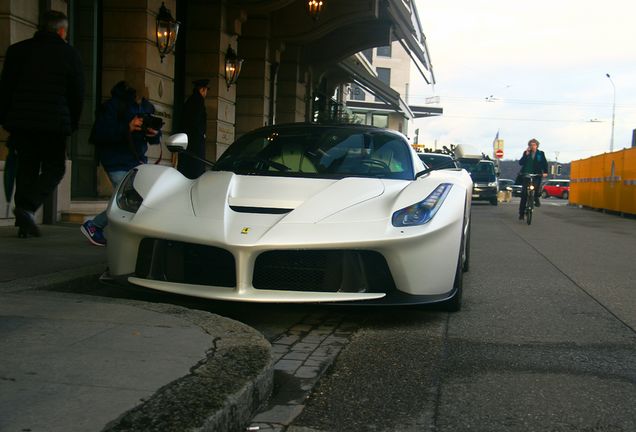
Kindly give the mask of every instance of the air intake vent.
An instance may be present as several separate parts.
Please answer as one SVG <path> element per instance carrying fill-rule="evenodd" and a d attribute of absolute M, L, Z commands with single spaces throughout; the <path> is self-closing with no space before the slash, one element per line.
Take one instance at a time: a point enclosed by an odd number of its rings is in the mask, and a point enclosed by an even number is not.
<path fill-rule="evenodd" d="M 262 253 L 256 258 L 253 280 L 253 286 L 257 289 L 300 291 L 323 292 L 387 292 L 394 289 L 395 285 L 384 257 L 379 253 L 372 251 L 342 250 L 288 250 L 284 251 L 270 251 Z"/>
<path fill-rule="evenodd" d="M 180 283 L 228 287 L 236 287 L 236 276 L 234 256 L 228 251 L 220 248 L 183 242 L 146 238 L 141 241 L 139 246 L 135 272 L 136 277 L 148 279 Z"/>

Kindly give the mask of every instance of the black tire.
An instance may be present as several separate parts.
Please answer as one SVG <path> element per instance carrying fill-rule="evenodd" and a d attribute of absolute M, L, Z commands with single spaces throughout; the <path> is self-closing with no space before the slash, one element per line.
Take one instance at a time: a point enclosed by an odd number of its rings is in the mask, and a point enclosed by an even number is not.
<path fill-rule="evenodd" d="M 569 193 L 568 191 L 564 191 L 562 195 L 562 199 L 563 199 L 567 200 L 569 197 Z"/>
<path fill-rule="evenodd" d="M 545 199 L 550 197 L 549 196 L 547 192 L 545 191 L 543 191 L 542 193 L 542 197 Z"/>
<path fill-rule="evenodd" d="M 490 204 L 494 206 L 497 206 L 498 205 L 498 201 L 496 197 L 495 198 L 491 198 L 490 200 Z"/>
<path fill-rule="evenodd" d="M 532 220 L 533 210 L 534 209 L 530 208 L 526 210 L 526 219 L 527 225 L 531 225 Z"/>
<path fill-rule="evenodd" d="M 454 292 L 453 296 L 449 299 L 440 304 L 441 309 L 447 312 L 457 312 L 461 310 L 463 290 L 463 272 L 461 260 L 462 256 L 461 252 L 458 260 L 453 287 Z"/>
<path fill-rule="evenodd" d="M 467 272 L 469 271 L 470 263 L 470 249 L 471 227 L 471 223 L 469 222 L 467 233 L 467 236 L 465 250 L 465 259 L 462 268 L 463 272 Z"/>

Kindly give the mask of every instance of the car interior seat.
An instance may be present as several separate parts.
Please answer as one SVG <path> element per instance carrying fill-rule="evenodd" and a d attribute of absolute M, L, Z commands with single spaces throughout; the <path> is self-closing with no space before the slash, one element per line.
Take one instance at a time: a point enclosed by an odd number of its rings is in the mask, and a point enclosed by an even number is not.
<path fill-rule="evenodd" d="M 316 173 L 317 169 L 310 159 L 304 154 L 304 147 L 302 144 L 291 142 L 291 143 L 282 143 L 280 154 L 271 158 L 272 161 L 285 165 L 293 172 Z M 271 167 L 270 170 L 276 170 L 275 168 Z"/>

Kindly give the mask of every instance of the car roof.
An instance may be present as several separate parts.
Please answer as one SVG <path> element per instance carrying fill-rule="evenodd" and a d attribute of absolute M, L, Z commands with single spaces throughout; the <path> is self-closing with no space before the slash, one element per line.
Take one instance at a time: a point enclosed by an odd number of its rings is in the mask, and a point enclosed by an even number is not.
<path fill-rule="evenodd" d="M 272 130 L 272 131 L 290 129 L 301 127 L 312 129 L 343 129 L 375 132 L 382 132 L 391 134 L 402 138 L 407 141 L 408 141 L 407 137 L 398 131 L 392 129 L 382 128 L 375 126 L 351 123 L 321 123 L 300 122 L 286 123 L 270 125 L 248 131 L 249 134 Z"/>

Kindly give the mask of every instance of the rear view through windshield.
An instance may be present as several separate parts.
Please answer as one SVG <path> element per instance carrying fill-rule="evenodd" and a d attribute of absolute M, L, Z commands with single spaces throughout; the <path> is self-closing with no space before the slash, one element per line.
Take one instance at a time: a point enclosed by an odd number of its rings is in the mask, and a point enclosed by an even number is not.
<path fill-rule="evenodd" d="M 307 177 L 340 178 L 352 176 L 394 179 L 412 179 L 414 175 L 410 151 L 406 142 L 397 135 L 380 130 L 363 130 L 359 129 L 301 126 L 294 128 L 268 129 L 245 135 L 229 147 L 216 164 L 216 170 L 232 171 L 238 174 L 267 175 L 285 175 Z"/>
<path fill-rule="evenodd" d="M 488 182 L 492 182 L 496 181 L 496 176 L 494 164 L 492 162 L 482 161 L 477 162 L 465 160 L 460 160 L 461 166 L 469 172 L 473 180 L 473 181 Z"/>

